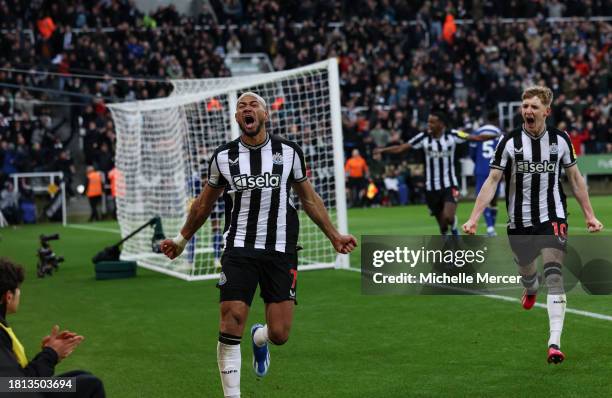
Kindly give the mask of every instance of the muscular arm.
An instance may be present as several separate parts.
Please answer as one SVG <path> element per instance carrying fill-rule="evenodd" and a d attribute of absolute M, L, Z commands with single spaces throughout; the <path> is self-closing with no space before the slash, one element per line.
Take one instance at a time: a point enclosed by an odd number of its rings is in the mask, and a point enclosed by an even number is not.
<path fill-rule="evenodd" d="M 201 194 L 196 198 L 191 207 L 186 221 L 180 232 L 185 240 L 189 240 L 204 223 L 210 215 L 216 200 L 220 197 L 224 190 L 224 188 L 215 188 L 206 183 L 205 186 Z"/>
<path fill-rule="evenodd" d="M 293 183 L 293 187 L 300 198 L 305 211 L 308 215 L 318 226 L 324 233 L 330 241 L 338 253 L 345 254 L 350 253 L 357 245 L 356 238 L 349 234 L 343 235 L 339 233 L 330 220 L 328 213 L 320 196 L 316 193 L 308 180 Z"/>
<path fill-rule="evenodd" d="M 476 200 L 474 207 L 470 216 L 470 220 L 477 223 L 480 217 L 484 210 L 489 204 L 493 198 L 498 185 L 503 175 L 503 171 L 499 169 L 492 168 L 479 193 Z"/>
<path fill-rule="evenodd" d="M 590 201 L 586 185 L 582 176 L 577 166 L 574 165 L 566 169 L 566 173 L 568 177 L 572 190 L 583 212 L 588 227 L 590 231 L 595 232 L 601 229 L 601 224 L 596 218 L 592 207 Z M 598 227 L 594 224 L 599 224 L 599 227 Z"/>
<path fill-rule="evenodd" d="M 313 220 L 330 241 L 338 238 L 340 234 L 332 223 L 328 213 L 320 196 L 316 192 L 309 181 L 307 180 L 297 183 L 293 183 L 292 187 L 298 195 L 305 211 L 309 217 Z"/>

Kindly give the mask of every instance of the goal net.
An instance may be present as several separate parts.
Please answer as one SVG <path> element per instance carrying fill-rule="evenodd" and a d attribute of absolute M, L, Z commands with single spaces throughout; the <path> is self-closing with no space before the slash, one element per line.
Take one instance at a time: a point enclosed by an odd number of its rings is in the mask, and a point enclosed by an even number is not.
<path fill-rule="evenodd" d="M 166 98 L 109 105 L 117 134 L 116 164 L 121 176 L 122 188 L 116 197 L 117 213 L 122 235 L 126 236 L 153 217 L 160 216 L 166 237 L 175 236 L 183 225 L 192 202 L 202 190 L 206 180 L 209 159 L 217 147 L 239 136 L 240 131 L 234 117 L 238 95 L 247 91 L 258 92 L 268 103 L 270 118 L 267 131 L 298 143 L 304 151 L 310 181 L 323 200 L 335 224 L 342 233 L 347 230 L 340 104 L 337 62 L 331 59 L 293 70 L 248 76 L 214 79 L 174 80 L 174 92 Z M 224 202 L 221 197 L 209 219 L 190 241 L 180 257 L 172 261 L 152 249 L 152 233 L 142 232 L 123 244 L 122 259 L 136 260 L 140 266 L 189 280 L 216 278 L 220 270 L 218 266 L 223 242 Z M 337 254 L 323 234 L 301 209 L 298 197 L 292 199 L 300 216 L 299 254 L 301 269 L 348 267 L 348 256 Z"/>

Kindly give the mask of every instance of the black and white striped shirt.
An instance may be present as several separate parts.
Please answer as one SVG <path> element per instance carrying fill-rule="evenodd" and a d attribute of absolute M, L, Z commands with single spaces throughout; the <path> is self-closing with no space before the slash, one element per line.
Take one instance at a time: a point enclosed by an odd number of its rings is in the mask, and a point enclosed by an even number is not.
<path fill-rule="evenodd" d="M 407 142 L 415 149 L 423 148 L 425 154 L 426 190 L 431 191 L 444 189 L 458 186 L 454 163 L 454 156 L 456 144 L 465 142 L 468 134 L 460 131 L 452 130 L 442 134 L 439 138 L 435 138 L 427 133 L 421 132 Z"/>
<path fill-rule="evenodd" d="M 565 220 L 567 216 L 565 195 L 559 180 L 560 176 L 560 166 L 566 168 L 570 167 L 576 163 L 576 156 L 569 137 L 567 133 L 554 128 L 548 129 L 537 138 L 522 128 L 518 128 L 503 137 L 500 141 L 496 149 L 495 155 L 489 167 L 504 170 L 506 182 L 506 204 L 509 216 L 509 228 L 529 227 L 548 221 Z"/>
<path fill-rule="evenodd" d="M 306 181 L 306 168 L 303 152 L 297 144 L 275 136 L 268 135 L 264 143 L 256 147 L 250 146 L 237 139 L 218 148 L 212 156 L 209 167 L 208 184 L 216 188 L 225 187 L 230 201 L 226 205 L 226 223 L 224 233 L 226 251 L 236 248 L 258 249 L 290 253 L 295 252 L 298 239 L 299 223 L 297 212 L 292 202 L 290 193 L 291 183 Z"/>

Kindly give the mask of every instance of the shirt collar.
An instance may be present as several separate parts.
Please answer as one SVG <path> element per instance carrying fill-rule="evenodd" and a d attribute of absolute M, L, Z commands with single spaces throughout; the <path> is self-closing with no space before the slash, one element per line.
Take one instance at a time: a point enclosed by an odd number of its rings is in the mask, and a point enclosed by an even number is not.
<path fill-rule="evenodd" d="M 245 147 L 251 150 L 254 150 L 259 149 L 266 145 L 270 140 L 270 134 L 268 133 L 266 133 L 266 138 L 263 143 L 260 144 L 255 146 L 250 145 L 246 143 L 242 140 L 242 137 L 239 138 L 239 142 Z"/>
<path fill-rule="evenodd" d="M 522 126 L 522 132 L 524 133 L 528 136 L 533 139 L 538 140 L 542 137 L 547 133 L 547 127 L 545 124 L 544 129 L 544 130 L 540 135 L 536 136 L 531 133 L 525 129 L 524 124 Z"/>

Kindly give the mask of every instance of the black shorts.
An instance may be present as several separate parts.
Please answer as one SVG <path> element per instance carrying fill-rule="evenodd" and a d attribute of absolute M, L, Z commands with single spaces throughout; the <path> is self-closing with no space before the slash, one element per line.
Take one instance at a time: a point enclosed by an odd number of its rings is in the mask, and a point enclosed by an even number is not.
<path fill-rule="evenodd" d="M 349 189 L 356 189 L 360 190 L 365 188 L 367 186 L 367 182 L 365 178 L 361 177 L 350 177 L 348 178 L 348 182 L 347 184 Z"/>
<path fill-rule="evenodd" d="M 273 303 L 291 300 L 296 302 L 297 280 L 297 253 L 270 252 L 261 250 L 237 249 L 233 249 L 225 252 L 221 258 L 222 272 L 217 286 L 220 290 L 220 302 L 236 300 L 243 301 L 250 307 L 258 284 L 260 288 L 260 294 L 265 303 Z"/>
<path fill-rule="evenodd" d="M 436 216 L 440 214 L 444 207 L 444 203 L 448 202 L 456 204 L 459 193 L 458 189 L 455 187 L 445 188 L 445 189 L 430 191 L 426 191 L 425 195 L 426 199 L 426 202 L 432 216 Z"/>
<path fill-rule="evenodd" d="M 542 249 L 547 248 L 554 248 L 565 252 L 567 244 L 567 234 L 568 226 L 566 220 L 557 220 L 553 221 L 549 221 L 529 227 L 507 228 L 508 238 L 517 263 L 522 266 L 527 265 L 534 261 L 540 254 Z"/>

